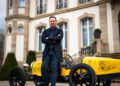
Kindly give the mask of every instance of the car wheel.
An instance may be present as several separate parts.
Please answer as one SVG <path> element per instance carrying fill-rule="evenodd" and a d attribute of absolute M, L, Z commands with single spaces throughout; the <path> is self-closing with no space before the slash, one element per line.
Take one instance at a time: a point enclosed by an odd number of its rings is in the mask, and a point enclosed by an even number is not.
<path fill-rule="evenodd" d="M 23 69 L 19 67 L 15 67 L 15 69 L 14 67 L 10 73 L 9 82 L 10 86 L 25 86 L 26 79 L 25 78 L 25 73 Z"/>
<path fill-rule="evenodd" d="M 97 79 L 94 71 L 91 67 L 86 64 L 80 64 L 73 66 L 73 67 L 70 72 L 69 78 L 69 82 L 70 86 L 95 86 L 96 85 L 96 81 Z"/>
<path fill-rule="evenodd" d="M 110 86 L 111 84 L 111 80 L 107 81 L 102 82 L 104 81 L 98 82 L 97 86 Z"/>
<path fill-rule="evenodd" d="M 44 86 L 43 81 L 42 83 L 40 77 L 36 76 L 33 76 L 34 80 L 34 82 L 35 86 Z"/>

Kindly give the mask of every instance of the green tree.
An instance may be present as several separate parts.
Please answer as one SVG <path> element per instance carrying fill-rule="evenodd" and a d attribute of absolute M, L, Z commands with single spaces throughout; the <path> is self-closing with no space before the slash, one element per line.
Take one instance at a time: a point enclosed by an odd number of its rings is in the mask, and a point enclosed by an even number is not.
<path fill-rule="evenodd" d="M 10 71 L 16 66 L 18 66 L 18 64 L 16 60 L 15 54 L 13 53 L 8 53 L 5 61 L 1 69 L 0 74 L 0 80 L 8 80 L 9 79 Z"/>
<path fill-rule="evenodd" d="M 27 57 L 26 64 L 27 62 L 30 66 L 31 62 L 36 61 L 36 56 L 35 51 L 29 51 Z"/>

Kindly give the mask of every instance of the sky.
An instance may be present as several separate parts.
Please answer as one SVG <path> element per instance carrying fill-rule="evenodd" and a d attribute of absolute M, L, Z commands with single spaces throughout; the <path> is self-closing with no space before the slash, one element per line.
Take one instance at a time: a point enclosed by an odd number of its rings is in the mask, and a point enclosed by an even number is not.
<path fill-rule="evenodd" d="M 5 29 L 5 23 L 6 11 L 6 0 L 0 0 L 0 29 Z"/>

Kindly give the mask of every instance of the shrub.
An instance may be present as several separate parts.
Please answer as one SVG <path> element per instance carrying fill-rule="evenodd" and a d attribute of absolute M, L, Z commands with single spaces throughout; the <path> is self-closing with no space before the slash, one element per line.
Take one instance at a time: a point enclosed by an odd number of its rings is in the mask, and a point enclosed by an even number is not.
<path fill-rule="evenodd" d="M 30 66 L 31 62 L 32 62 L 36 60 L 36 56 L 35 51 L 29 51 L 27 57 L 26 64 L 27 62 Z"/>
<path fill-rule="evenodd" d="M 10 71 L 14 68 L 12 67 L 18 66 L 18 64 L 15 57 L 14 53 L 8 53 L 5 61 L 1 69 L 0 74 L 0 80 L 8 80 L 9 78 Z"/>

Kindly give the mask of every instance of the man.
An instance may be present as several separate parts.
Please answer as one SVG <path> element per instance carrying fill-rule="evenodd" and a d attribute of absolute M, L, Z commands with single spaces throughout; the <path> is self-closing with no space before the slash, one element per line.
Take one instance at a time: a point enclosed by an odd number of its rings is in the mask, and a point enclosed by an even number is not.
<path fill-rule="evenodd" d="M 49 79 L 51 83 L 51 86 L 55 86 L 56 80 L 57 82 L 58 71 L 58 67 L 60 63 L 62 60 L 62 50 L 61 41 L 63 37 L 63 33 L 62 29 L 57 28 L 57 20 L 55 16 L 50 16 L 49 19 L 50 28 L 49 28 L 45 30 L 44 31 L 42 35 L 42 41 L 45 45 L 45 48 L 43 53 L 42 64 L 42 73 L 44 81 L 44 86 L 49 86 Z M 49 78 L 50 75 L 50 80 Z"/>

